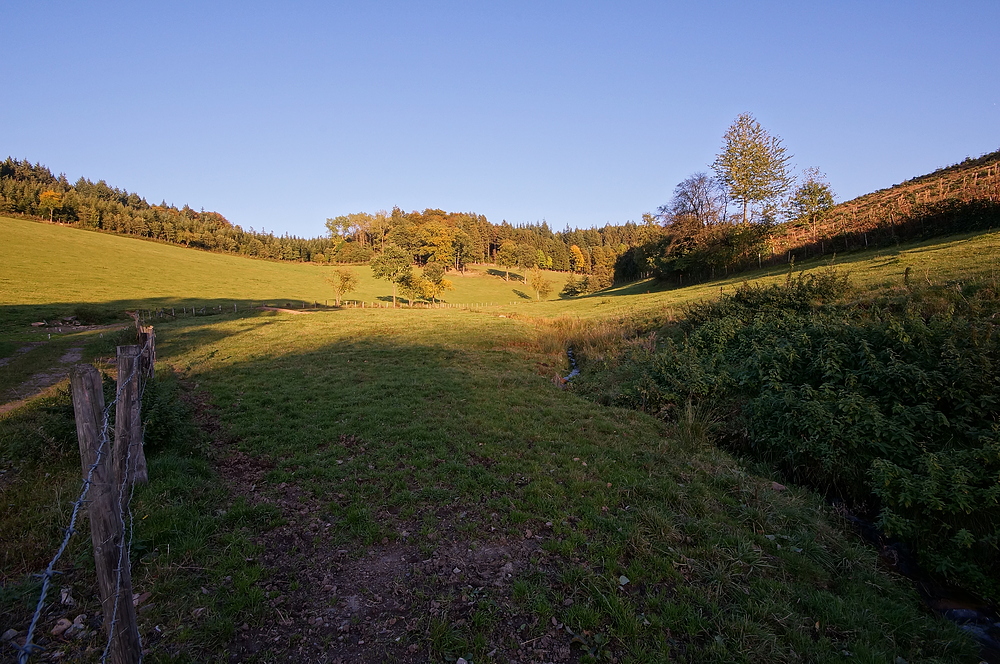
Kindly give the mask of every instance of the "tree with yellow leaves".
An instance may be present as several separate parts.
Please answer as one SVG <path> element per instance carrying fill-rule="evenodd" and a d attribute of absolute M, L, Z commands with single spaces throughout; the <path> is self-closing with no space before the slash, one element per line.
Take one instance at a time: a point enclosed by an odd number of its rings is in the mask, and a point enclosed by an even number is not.
<path fill-rule="evenodd" d="M 40 193 L 39 198 L 39 209 L 48 209 L 49 213 L 50 222 L 52 222 L 54 209 L 58 208 L 61 204 L 62 197 L 60 193 L 52 190 L 47 190 Z"/>

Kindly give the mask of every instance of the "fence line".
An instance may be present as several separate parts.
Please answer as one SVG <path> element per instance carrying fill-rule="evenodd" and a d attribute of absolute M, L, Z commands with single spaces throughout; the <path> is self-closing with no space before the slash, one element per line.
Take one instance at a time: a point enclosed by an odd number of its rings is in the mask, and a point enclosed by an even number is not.
<path fill-rule="evenodd" d="M 140 473 L 145 468 L 139 407 L 147 380 L 155 368 L 155 336 L 151 327 L 141 326 L 136 315 L 136 324 L 142 345 L 118 347 L 118 377 L 114 400 L 104 405 L 102 376 L 92 365 L 76 365 L 71 372 L 71 387 L 82 466 L 85 475 L 80 493 L 74 504 L 61 544 L 41 575 L 42 586 L 23 646 L 16 646 L 19 664 L 27 664 L 31 655 L 44 649 L 32 641 L 43 611 L 51 580 L 58 573 L 55 568 L 75 531 L 80 510 L 87 502 L 107 640 L 100 661 L 116 664 L 129 664 L 142 661 L 141 644 L 132 600 L 130 560 L 134 523 L 130 505 L 135 483 L 147 481 Z M 116 408 L 115 438 L 113 448 L 109 432 L 111 408 Z M 123 506 L 129 513 L 129 527 L 127 536 L 122 512 Z M 117 555 L 107 549 L 109 544 L 117 546 Z M 87 500 L 92 488 L 96 488 L 95 498 Z M 116 485 L 118 489 L 117 501 L 111 494 Z M 108 583 L 111 571 L 114 576 L 114 586 Z M 116 629 L 121 621 L 128 623 L 121 629 Z M 109 456 L 116 462 L 109 467 Z M 130 494 L 125 501 L 126 486 Z"/>

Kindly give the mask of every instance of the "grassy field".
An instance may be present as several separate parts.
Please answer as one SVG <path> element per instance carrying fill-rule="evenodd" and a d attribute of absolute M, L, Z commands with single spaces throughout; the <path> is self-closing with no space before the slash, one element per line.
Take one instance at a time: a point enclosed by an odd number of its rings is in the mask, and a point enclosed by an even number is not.
<path fill-rule="evenodd" d="M 160 369 L 146 402 L 151 483 L 136 493 L 135 591 L 153 593 L 138 615 L 149 661 L 475 661 L 900 662 L 977 662 L 974 647 L 959 630 L 924 611 L 909 583 L 888 573 L 817 495 L 752 474 L 700 436 L 637 412 L 598 405 L 554 384 L 566 370 L 565 340 L 620 335 L 619 319 L 654 320 L 752 277 L 784 279 L 786 270 L 679 289 L 661 289 L 645 282 L 580 299 L 466 310 L 326 310 L 300 315 L 259 312 L 157 322 Z M 0 338 L 8 355 L 24 342 L 29 317 L 82 303 L 112 306 L 323 297 L 322 267 L 253 261 L 26 222 L 2 220 L 2 230 L 22 244 L 4 244 L 0 263 L 5 321 Z M 25 576 L 42 568 L 53 551 L 80 480 L 69 399 L 58 393 L 0 417 L 2 596 L 0 627 L 23 631 L 38 585 Z M 990 234 L 840 260 L 862 287 L 900 282 L 908 265 L 913 279 L 946 280 L 995 269 L 1000 235 Z M 89 536 L 77 535 L 59 584 L 72 590 L 77 608 L 51 607 L 43 627 L 61 617 L 96 613 Z M 511 284 L 486 275 L 459 283 L 450 297 L 511 302 Z M 108 355 L 121 339 L 110 334 L 85 341 L 85 357 Z M 91 660 L 80 643 L 52 640 L 48 645 Z M 121 275 L 99 267 L 111 254 L 122 257 Z M 372 298 L 387 294 L 387 287 L 362 279 Z"/>
<path fill-rule="evenodd" d="M 0 217 L 0 324 L 9 334 L 12 324 L 23 327 L 27 322 L 77 313 L 77 309 L 120 312 L 128 308 L 148 309 L 214 306 L 265 302 L 279 306 L 334 302 L 334 292 L 325 279 L 337 266 L 275 262 L 187 249 L 181 247 L 36 222 Z M 502 272 L 493 266 L 474 265 L 464 274 L 449 273 L 455 289 L 442 294 L 443 301 L 454 304 L 529 302 L 536 298 L 528 286 L 515 278 L 506 281 Z M 390 283 L 373 278 L 367 266 L 348 267 L 359 277 L 358 290 L 347 297 L 356 300 L 383 303 L 392 298 Z M 565 274 L 550 273 L 556 295 L 565 283 Z"/>

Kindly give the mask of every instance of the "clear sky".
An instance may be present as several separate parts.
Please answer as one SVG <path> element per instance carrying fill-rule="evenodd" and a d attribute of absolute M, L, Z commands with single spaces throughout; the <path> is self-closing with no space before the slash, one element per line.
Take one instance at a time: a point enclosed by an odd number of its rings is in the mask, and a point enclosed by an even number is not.
<path fill-rule="evenodd" d="M 389 208 L 471 211 L 516 224 L 545 220 L 556 229 L 633 221 L 667 201 L 676 183 L 695 171 L 707 170 L 721 146 L 723 133 L 740 112 L 751 112 L 769 132 L 782 138 L 796 168 L 820 167 L 841 201 L 1000 148 L 1000 1 L 797 0 L 785 2 L 557 2 L 548 0 L 377 2 L 59 2 L 0 2 L 0 157 L 26 158 L 76 178 L 102 179 L 157 202 L 215 210 L 242 226 L 309 237 L 323 234 L 326 217 Z"/>

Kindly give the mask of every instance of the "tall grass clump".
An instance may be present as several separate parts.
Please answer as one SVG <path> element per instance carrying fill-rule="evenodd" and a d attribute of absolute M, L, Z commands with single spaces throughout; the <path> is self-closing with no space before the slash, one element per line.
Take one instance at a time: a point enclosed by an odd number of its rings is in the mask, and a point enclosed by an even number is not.
<path fill-rule="evenodd" d="M 624 347 L 637 343 L 648 344 L 648 339 L 638 337 L 641 329 L 636 322 L 626 319 L 582 319 L 566 315 L 548 319 L 538 319 L 534 321 L 537 333 L 537 346 L 543 354 L 562 355 L 571 347 L 577 359 L 582 362 L 602 361 L 609 357 L 618 355 Z"/>
<path fill-rule="evenodd" d="M 830 271 L 816 276 L 791 278 L 781 285 L 742 287 L 732 295 L 688 308 L 686 319 L 662 336 L 654 351 L 634 345 L 622 352 L 603 374 L 587 377 L 582 387 L 607 402 L 642 409 L 677 423 L 679 432 L 694 405 L 722 414 L 721 437 L 729 448 L 772 465 L 791 480 L 812 486 L 873 516 L 887 533 L 915 545 L 923 568 L 1000 598 L 1000 388 L 995 378 L 1000 368 L 1000 339 L 996 323 L 1000 310 L 997 284 L 991 279 L 919 287 L 909 283 L 876 296 L 861 296 L 850 288 L 846 276 Z"/>

